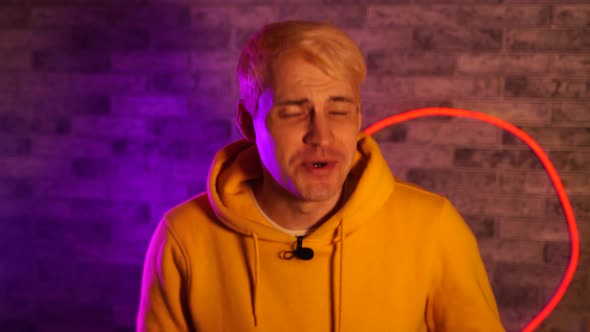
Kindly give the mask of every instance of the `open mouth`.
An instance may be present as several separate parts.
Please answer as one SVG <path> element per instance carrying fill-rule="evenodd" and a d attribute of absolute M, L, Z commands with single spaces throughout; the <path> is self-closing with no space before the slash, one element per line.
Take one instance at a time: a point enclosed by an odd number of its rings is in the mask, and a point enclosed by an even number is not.
<path fill-rule="evenodd" d="M 311 164 L 314 166 L 312 167 L 317 168 L 324 168 L 327 164 L 327 162 L 315 162 Z"/>

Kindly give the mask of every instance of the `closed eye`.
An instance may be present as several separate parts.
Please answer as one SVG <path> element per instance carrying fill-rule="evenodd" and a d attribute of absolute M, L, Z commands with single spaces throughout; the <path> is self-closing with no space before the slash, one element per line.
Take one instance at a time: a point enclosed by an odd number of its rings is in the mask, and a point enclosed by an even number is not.
<path fill-rule="evenodd" d="M 336 110 L 328 112 L 332 115 L 348 115 L 349 113 L 349 111 L 341 111 Z"/>

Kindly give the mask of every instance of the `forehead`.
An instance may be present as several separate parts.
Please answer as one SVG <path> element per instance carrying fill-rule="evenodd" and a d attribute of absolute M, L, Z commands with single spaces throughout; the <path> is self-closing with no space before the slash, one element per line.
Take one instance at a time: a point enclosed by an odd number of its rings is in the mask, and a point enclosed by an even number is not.
<path fill-rule="evenodd" d="M 358 92 L 353 88 L 352 82 L 345 80 L 332 77 L 315 65 L 306 60 L 302 55 L 296 54 L 283 54 L 276 59 L 272 64 L 271 71 L 271 82 L 270 87 L 276 96 L 280 95 L 326 93 L 334 93 L 351 97 L 356 96 Z"/>

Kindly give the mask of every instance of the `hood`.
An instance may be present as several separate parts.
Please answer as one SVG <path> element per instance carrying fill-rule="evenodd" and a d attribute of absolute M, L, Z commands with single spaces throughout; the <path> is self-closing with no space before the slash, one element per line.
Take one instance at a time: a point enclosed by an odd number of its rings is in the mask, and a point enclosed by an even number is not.
<path fill-rule="evenodd" d="M 228 228 L 243 235 L 252 242 L 254 255 L 249 260 L 252 264 L 249 270 L 251 281 L 252 313 L 254 325 L 258 325 L 258 320 L 260 269 L 260 241 L 274 241 L 288 243 L 293 243 L 293 237 L 276 229 L 267 222 L 259 210 L 248 183 L 263 176 L 263 170 L 256 145 L 251 141 L 241 140 L 224 147 L 216 154 L 209 172 L 208 185 L 208 198 L 217 217 Z M 332 263 L 333 268 L 332 281 L 333 306 L 332 317 L 334 324 L 334 331 L 341 331 L 342 309 L 345 302 L 344 286 L 344 273 L 345 239 L 371 219 L 373 215 L 384 203 L 395 189 L 393 177 L 376 143 L 372 138 L 361 133 L 358 138 L 354 162 L 344 185 L 344 197 L 348 197 L 339 211 L 305 237 L 306 243 L 312 245 L 331 245 L 335 247 L 335 254 Z"/>
<path fill-rule="evenodd" d="M 249 182 L 262 177 L 262 166 L 255 142 L 240 140 L 223 147 L 214 157 L 209 173 L 207 187 L 209 200 L 219 220 L 232 230 L 248 236 L 254 233 L 261 239 L 273 241 L 293 242 L 293 237 L 277 230 L 265 221 L 258 209 L 249 188 Z M 348 198 L 341 209 L 320 226 L 305 237 L 308 242 L 330 242 L 334 240 L 334 231 L 343 220 L 346 224 L 344 236 L 348 236 L 360 227 L 376 211 L 382 206 L 394 189 L 394 181 L 391 172 L 376 143 L 371 137 L 361 133 L 358 138 L 354 163 L 344 185 L 345 192 L 349 193 Z"/>

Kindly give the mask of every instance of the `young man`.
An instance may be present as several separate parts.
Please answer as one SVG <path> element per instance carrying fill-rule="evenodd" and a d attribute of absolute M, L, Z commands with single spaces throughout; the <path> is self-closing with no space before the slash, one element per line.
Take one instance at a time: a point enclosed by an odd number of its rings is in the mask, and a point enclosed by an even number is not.
<path fill-rule="evenodd" d="M 240 57 L 238 75 L 242 99 L 238 106 L 238 123 L 245 139 L 228 145 L 217 153 L 210 169 L 207 192 L 179 205 L 167 213 L 155 232 L 146 257 L 138 321 L 138 331 L 425 331 L 503 331 L 494 298 L 479 253 L 476 240 L 453 206 L 444 198 L 409 184 L 394 179 L 374 140 L 360 132 L 361 122 L 359 88 L 367 73 L 362 54 L 350 38 L 332 25 L 307 22 L 282 22 L 266 26 L 249 40 Z"/>

